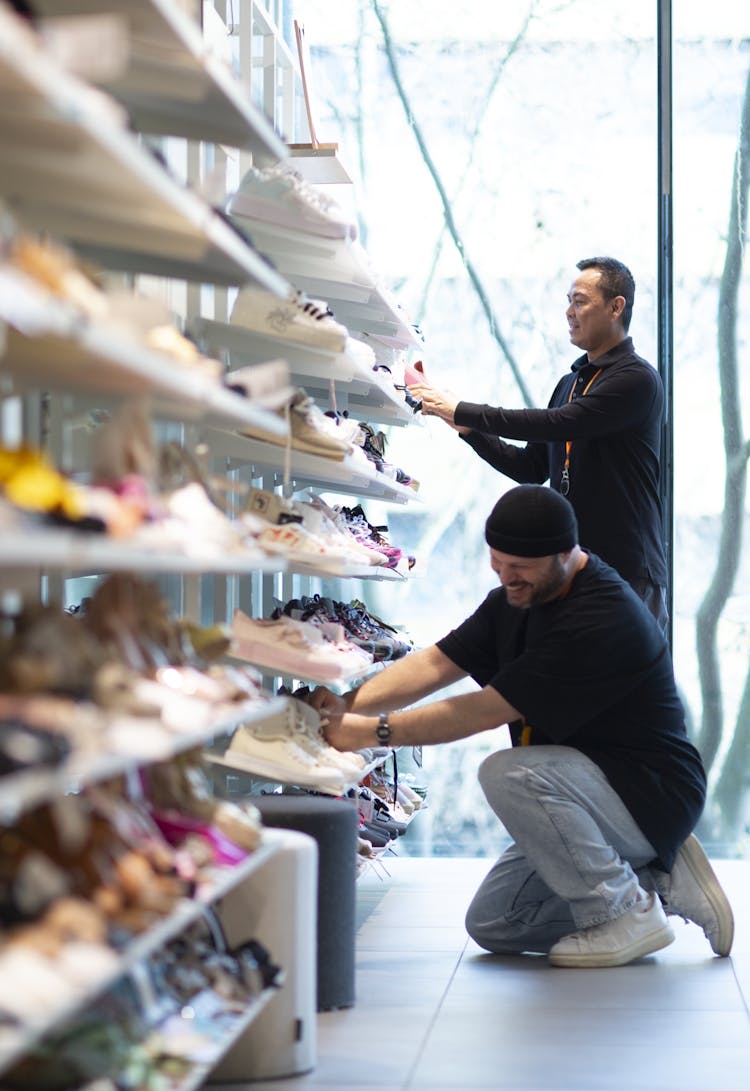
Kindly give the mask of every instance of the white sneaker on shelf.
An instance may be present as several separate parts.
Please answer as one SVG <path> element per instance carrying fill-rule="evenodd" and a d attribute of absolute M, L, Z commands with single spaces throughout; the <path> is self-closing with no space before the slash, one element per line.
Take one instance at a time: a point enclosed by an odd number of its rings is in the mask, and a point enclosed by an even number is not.
<path fill-rule="evenodd" d="M 314 495 L 304 507 L 303 520 L 307 526 L 314 515 L 321 521 L 312 525 L 312 529 L 318 526 L 317 532 L 323 537 L 330 537 L 334 540 L 336 535 L 343 542 L 356 560 L 372 565 L 384 565 L 387 559 L 382 553 L 369 547 L 353 534 L 342 513 L 336 511 L 328 505 L 319 496 Z M 358 451 L 367 462 L 366 456 L 360 447 L 355 447 L 353 454 Z"/>
<path fill-rule="evenodd" d="M 297 388 L 284 411 L 277 410 L 278 415 L 288 417 L 289 427 L 289 434 L 288 438 L 271 435 L 262 426 L 252 425 L 244 425 L 240 428 L 241 434 L 266 440 L 282 446 L 287 444 L 293 449 L 323 457 L 341 461 L 354 450 L 354 445 L 345 439 L 346 432 L 339 432 L 336 423 L 324 413 L 303 390 Z"/>
<path fill-rule="evenodd" d="M 329 238 L 352 239 L 357 238 L 357 228 L 336 201 L 309 185 L 299 173 L 280 166 L 260 169 L 250 168 L 242 179 L 238 191 L 230 197 L 227 203 L 227 211 L 230 218 L 237 220 L 240 227 L 247 227 L 252 233 L 252 219 Z"/>
<path fill-rule="evenodd" d="M 301 524 L 290 524 L 276 525 L 268 524 L 254 536 L 254 541 L 271 556 L 281 556 L 286 558 L 288 562 L 307 565 L 313 565 L 324 571 L 341 572 L 346 563 L 351 561 L 351 556 L 342 547 L 336 548 L 335 544 L 329 544 L 311 533 Z"/>
<path fill-rule="evenodd" d="M 292 447 L 316 454 L 341 460 L 352 451 L 354 443 L 353 439 L 354 431 L 346 418 L 341 426 L 332 418 L 326 415 L 314 401 L 302 389 L 295 393 L 290 405 L 290 426 L 292 434 Z"/>
<path fill-rule="evenodd" d="M 376 358 L 372 347 L 368 344 L 349 335 L 347 339 L 343 354 L 357 364 L 364 370 L 371 373 L 376 365 Z"/>
<path fill-rule="evenodd" d="M 563 967 L 611 967 L 623 965 L 668 946 L 674 939 L 674 933 L 668 922 L 658 896 L 651 893 L 620 917 L 563 937 L 550 948 L 548 958 L 551 965 Z"/>
<path fill-rule="evenodd" d="M 263 290 L 244 286 L 239 292 L 231 314 L 230 323 L 273 337 L 336 353 L 343 351 L 347 340 L 347 330 L 322 308 L 312 301 L 297 297 L 284 299 Z"/>
<path fill-rule="evenodd" d="M 293 783 L 338 793 L 345 789 L 346 778 L 341 768 L 331 765 L 324 765 L 307 749 L 298 743 L 294 709 L 287 705 L 263 720 L 240 726 L 234 733 L 227 749 L 221 759 L 222 763 L 250 773 L 287 783 Z"/>
<path fill-rule="evenodd" d="M 312 754 L 323 764 L 340 768 L 347 778 L 358 782 L 364 773 L 366 762 L 362 756 L 355 752 L 341 751 L 329 745 L 326 741 L 322 730 L 323 722 L 317 710 L 300 699 L 290 698 L 293 703 L 295 718 L 295 740 Z"/>
<path fill-rule="evenodd" d="M 290 385 L 288 361 L 278 359 L 234 369 L 225 374 L 224 381 L 228 386 L 236 387 L 248 398 L 255 403 L 270 410 L 277 410 L 289 403 L 295 392 L 295 388 Z"/>

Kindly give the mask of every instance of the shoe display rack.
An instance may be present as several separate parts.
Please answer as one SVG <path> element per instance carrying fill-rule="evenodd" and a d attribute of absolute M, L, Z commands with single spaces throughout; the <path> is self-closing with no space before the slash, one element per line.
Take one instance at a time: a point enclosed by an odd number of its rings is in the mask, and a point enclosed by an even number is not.
<path fill-rule="evenodd" d="M 94 12 L 113 17 L 124 38 L 123 59 L 113 72 L 100 81 L 100 85 L 123 105 L 134 127 L 140 132 L 164 134 L 227 145 L 252 153 L 253 162 L 259 165 L 277 162 L 289 153 L 263 111 L 257 107 L 208 42 L 196 20 L 200 7 L 195 1 L 181 6 L 173 0 L 109 0 L 105 3 L 92 3 L 87 0 L 36 0 L 34 9 L 46 17 L 74 17 Z M 293 77 L 293 59 L 282 43 L 274 43 L 287 63 L 276 63 L 278 77 L 289 80 Z M 275 30 L 260 4 L 255 9 L 256 19 L 263 19 L 265 37 L 275 37 Z M 228 28 L 219 26 L 216 32 L 226 34 Z"/>
<path fill-rule="evenodd" d="M 2 112 L 2 143 L 0 147 L 1 195 L 19 222 L 67 240 L 92 259 L 107 268 L 230 285 L 254 280 L 283 295 L 288 283 L 254 250 L 243 242 L 206 203 L 172 177 L 128 128 L 127 113 L 115 100 L 80 82 L 46 58 L 44 48 L 7 9 L 0 11 L 0 91 L 7 106 Z"/>
<path fill-rule="evenodd" d="M 252 333 L 237 326 L 199 317 L 192 324 L 191 331 L 207 352 L 219 356 L 226 354 L 235 366 L 255 364 L 271 358 L 280 351 L 288 363 L 291 381 L 304 388 L 318 402 L 328 402 L 331 381 L 344 400 L 342 408 L 346 407 L 352 416 L 361 416 L 377 423 L 389 425 L 407 425 L 414 417 L 393 384 L 378 380 L 378 374 L 351 354 L 328 352 L 318 347 L 302 345 L 277 337 L 272 338 L 257 332 Z M 408 347 L 414 335 L 404 331 L 402 347 Z M 392 498 L 397 502 L 405 495 L 396 490 Z"/>
<path fill-rule="evenodd" d="M 230 370 L 284 357 L 291 380 L 320 400 L 382 424 L 407 425 L 413 416 L 395 389 L 354 358 L 295 344 L 279 345 L 229 324 L 228 293 L 249 284 L 282 298 L 299 289 L 323 296 L 355 337 L 374 337 L 390 348 L 409 350 L 422 338 L 371 271 L 364 252 L 351 239 L 321 248 L 301 233 L 260 224 L 250 237 L 237 230 L 192 186 L 219 161 L 229 177 L 239 163 L 274 164 L 289 153 L 281 133 L 295 140 L 299 109 L 293 57 L 263 3 L 238 0 L 231 7 L 237 26 L 222 29 L 240 43 L 235 66 L 213 44 L 214 8 L 186 0 L 34 0 L 34 16 L 54 16 L 47 39 L 0 0 L 0 215 L 8 231 L 31 232 L 57 239 L 121 288 L 157 280 L 203 351 Z M 355 459 L 329 459 L 287 449 L 285 419 L 141 339 L 136 331 L 82 311 L 15 267 L 0 263 L 0 443 L 42 444 L 73 474 L 85 473 L 87 414 L 139 400 L 163 435 L 208 452 L 210 469 L 242 489 L 254 484 L 290 497 L 308 488 L 395 503 L 414 502 L 415 491 Z M 309 836 L 289 830 L 263 829 L 259 845 L 243 863 L 217 870 L 162 920 L 133 939 L 102 972 L 71 985 L 67 997 L 32 1020 L 0 1025 L 0 1080 L 39 1044 L 126 979 L 138 981 L 139 967 L 213 908 L 235 945 L 257 939 L 282 966 L 282 980 L 263 988 L 169 1087 L 187 1091 L 223 1071 L 248 1081 L 308 1071 L 315 1063 L 315 936 L 316 846 Z M 183 553 L 61 528 L 16 529 L 11 523 L 0 536 L 0 592 L 9 602 L 16 596 L 63 603 L 71 580 L 113 573 L 150 573 L 170 594 L 176 609 L 203 625 L 225 620 L 232 603 L 262 617 L 269 598 L 307 589 L 316 565 L 193 547 Z M 261 708 L 234 704 L 167 732 L 160 723 L 111 715 L 106 724 L 110 745 L 76 752 L 52 770 L 31 769 L 3 778 L 0 828 L 10 831 L 22 815 L 118 778 L 137 794 L 142 770 L 217 739 L 269 714 Z M 114 51 L 94 84 L 61 64 L 57 54 L 94 33 L 97 18 Z M 340 568 L 339 577 L 403 579 L 401 574 L 364 565 Z M 145 133 L 169 140 L 173 160 L 153 152 Z M 73 48 L 72 67 L 87 68 Z M 276 441 L 247 438 L 255 431 Z"/>

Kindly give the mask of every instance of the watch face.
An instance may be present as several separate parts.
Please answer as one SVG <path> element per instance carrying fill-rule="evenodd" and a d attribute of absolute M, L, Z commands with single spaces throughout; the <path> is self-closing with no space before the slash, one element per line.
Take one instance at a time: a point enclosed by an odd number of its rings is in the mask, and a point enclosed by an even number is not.
<path fill-rule="evenodd" d="M 389 744 L 392 736 L 392 731 L 386 718 L 381 718 L 381 719 L 376 730 L 376 735 L 379 741 L 384 744 Z"/>

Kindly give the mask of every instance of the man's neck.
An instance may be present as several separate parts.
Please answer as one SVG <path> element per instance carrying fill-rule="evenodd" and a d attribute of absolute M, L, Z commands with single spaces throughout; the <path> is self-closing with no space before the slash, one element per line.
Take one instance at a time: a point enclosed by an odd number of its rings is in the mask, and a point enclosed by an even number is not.
<path fill-rule="evenodd" d="M 576 546 L 571 553 L 567 566 L 567 577 L 564 585 L 560 592 L 556 597 L 563 600 L 569 592 L 575 577 L 588 562 L 589 555 L 578 546 Z"/>
<path fill-rule="evenodd" d="M 588 362 L 593 363 L 598 360 L 627 339 L 628 335 L 626 332 L 621 332 L 615 339 L 601 347 L 599 347 L 592 351 L 587 352 Z"/>

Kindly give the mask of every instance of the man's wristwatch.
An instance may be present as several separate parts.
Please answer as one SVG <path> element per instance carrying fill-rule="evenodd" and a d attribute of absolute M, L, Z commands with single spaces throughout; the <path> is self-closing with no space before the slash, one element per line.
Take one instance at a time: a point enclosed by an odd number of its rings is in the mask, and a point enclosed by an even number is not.
<path fill-rule="evenodd" d="M 389 722 L 387 713 L 380 713 L 379 718 L 378 725 L 376 729 L 376 736 L 380 744 L 386 746 L 390 746 L 392 739 L 392 730 Z"/>

